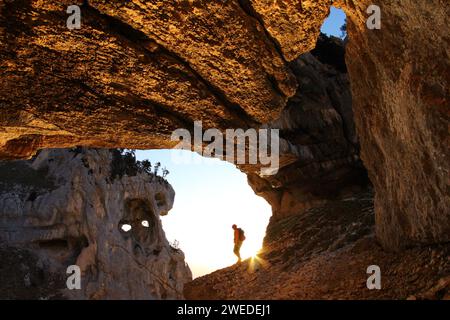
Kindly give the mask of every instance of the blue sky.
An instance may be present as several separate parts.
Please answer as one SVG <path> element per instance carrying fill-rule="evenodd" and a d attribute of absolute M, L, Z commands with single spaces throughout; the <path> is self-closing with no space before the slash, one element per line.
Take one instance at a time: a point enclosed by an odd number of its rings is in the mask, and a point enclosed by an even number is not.
<path fill-rule="evenodd" d="M 341 37 L 342 33 L 339 28 L 345 23 L 346 14 L 340 9 L 336 9 L 335 7 L 331 7 L 331 11 L 330 15 L 324 23 L 321 29 L 322 32 L 328 35 L 332 35 L 337 37 Z"/>
<path fill-rule="evenodd" d="M 170 171 L 167 179 L 176 191 L 174 207 L 167 216 L 161 218 L 166 235 L 169 241 L 177 240 L 185 253 L 187 262 L 190 266 L 195 277 L 200 276 L 230 265 L 236 261 L 232 252 L 233 244 L 233 233 L 230 225 L 235 223 L 246 231 L 246 239 L 242 248 L 243 257 L 248 257 L 254 254 L 261 247 L 266 228 L 271 215 L 271 208 L 265 200 L 255 195 L 247 182 L 246 175 L 241 172 L 232 164 L 215 159 L 208 159 L 187 151 L 180 151 L 190 160 L 185 163 L 180 163 L 174 160 L 172 150 L 149 150 L 136 152 L 138 160 L 149 159 L 153 164 L 159 162 Z M 341 37 L 340 27 L 344 24 L 345 14 L 340 10 L 332 8 L 330 16 L 325 22 L 322 28 L 323 33 Z"/>

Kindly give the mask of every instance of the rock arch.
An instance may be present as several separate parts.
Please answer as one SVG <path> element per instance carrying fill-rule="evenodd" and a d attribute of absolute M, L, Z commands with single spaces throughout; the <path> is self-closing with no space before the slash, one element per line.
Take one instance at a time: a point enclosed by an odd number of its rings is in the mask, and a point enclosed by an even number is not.
<path fill-rule="evenodd" d="M 165 1 L 119 1 L 93 0 L 88 3 L 80 1 L 83 17 L 81 30 L 69 31 L 64 27 L 66 1 L 4 1 L 0 6 L 0 54 L 2 58 L 0 98 L 0 157 L 4 159 L 27 158 L 40 148 L 81 145 L 100 147 L 159 148 L 174 146 L 168 139 L 173 129 L 191 126 L 192 122 L 201 119 L 209 128 L 254 127 L 274 119 L 295 93 L 297 85 L 289 61 L 312 49 L 331 2 L 294 0 L 288 5 L 280 1 L 250 0 L 175 2 L 169 4 Z M 382 30 L 368 30 L 365 24 L 367 7 L 374 1 L 339 0 L 332 3 L 344 9 L 348 17 L 349 42 L 346 59 L 351 82 L 354 115 L 361 146 L 361 156 L 376 190 L 376 217 L 377 235 L 385 248 L 395 249 L 415 243 L 447 242 L 450 234 L 448 180 L 449 167 L 448 136 L 448 88 L 450 64 L 448 59 L 449 29 L 447 22 L 450 8 L 443 0 L 419 1 L 377 1 L 382 10 Z"/>

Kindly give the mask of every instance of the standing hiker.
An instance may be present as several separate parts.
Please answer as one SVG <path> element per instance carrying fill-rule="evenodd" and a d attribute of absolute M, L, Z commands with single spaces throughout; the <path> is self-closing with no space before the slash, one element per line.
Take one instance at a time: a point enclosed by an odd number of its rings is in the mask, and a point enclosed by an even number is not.
<path fill-rule="evenodd" d="M 245 238 L 244 231 L 240 228 L 237 227 L 234 223 L 232 227 L 234 231 L 234 251 L 233 249 L 234 254 L 238 257 L 238 262 L 241 262 L 240 249 Z"/>

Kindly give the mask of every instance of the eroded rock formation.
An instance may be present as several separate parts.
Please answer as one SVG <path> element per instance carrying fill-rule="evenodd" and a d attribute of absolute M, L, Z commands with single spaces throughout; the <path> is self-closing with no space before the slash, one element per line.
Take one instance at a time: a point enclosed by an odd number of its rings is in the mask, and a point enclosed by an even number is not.
<path fill-rule="evenodd" d="M 366 25 L 366 17 L 364 13 L 372 1 L 340 1 L 348 17 L 348 31 L 350 39 L 347 49 L 346 60 L 352 86 L 353 108 L 361 146 L 361 155 L 376 191 L 375 196 L 376 234 L 385 248 L 397 248 L 422 243 L 448 242 L 450 238 L 450 207 L 449 178 L 450 168 L 449 135 L 449 101 L 450 61 L 449 56 L 450 36 L 448 20 L 450 8 L 445 1 L 379 1 L 382 17 L 381 30 L 369 30 Z"/>
<path fill-rule="evenodd" d="M 192 128 L 192 120 L 203 120 L 205 128 L 252 127 L 274 120 L 296 92 L 297 84 L 289 62 L 314 47 L 320 28 L 332 2 L 299 0 L 289 2 L 260 0 L 196 1 L 52 1 L 3 0 L 0 4 L 0 109 L 0 157 L 5 158 L 29 157 L 39 148 L 81 145 L 103 147 L 160 148 L 174 145 L 168 139 L 172 130 L 179 127 Z M 444 0 L 419 1 L 361 0 L 339 0 L 332 3 L 344 9 L 348 17 L 349 44 L 346 58 L 351 82 L 356 127 L 361 145 L 361 155 L 375 188 L 376 235 L 386 249 L 397 249 L 413 244 L 449 241 L 450 227 L 448 180 L 450 162 L 448 148 L 449 29 L 448 25 L 449 7 Z M 82 4 L 82 29 L 69 31 L 65 26 L 67 5 Z M 380 6 L 382 14 L 382 30 L 368 30 L 366 9 L 372 4 Z"/>
<path fill-rule="evenodd" d="M 359 159 L 359 145 L 353 121 L 351 94 L 344 61 L 344 46 L 340 40 L 321 36 L 315 50 L 302 56 L 290 64 L 300 86 L 278 118 L 268 125 L 279 129 L 285 145 L 281 170 L 276 175 L 261 177 L 256 174 L 248 174 L 248 181 L 258 195 L 262 196 L 272 205 L 273 215 L 268 225 L 263 248 L 257 257 L 196 279 L 184 287 L 186 299 L 301 299 L 450 299 L 450 248 L 448 244 L 416 247 L 398 252 L 384 251 L 375 237 L 374 195 Z M 369 290 L 367 286 L 367 267 L 373 265 L 379 266 L 382 274 L 382 290 Z"/>
<path fill-rule="evenodd" d="M 263 197 L 271 204 L 274 219 L 297 213 L 309 208 L 323 204 L 328 201 L 365 188 L 368 184 L 367 174 L 359 157 L 359 144 L 353 119 L 352 101 L 348 76 L 345 71 L 344 52 L 344 44 L 339 38 L 331 38 L 321 35 L 316 46 L 323 49 L 305 54 L 290 64 L 299 85 L 296 92 L 278 118 L 266 125 L 280 130 L 281 144 L 280 169 L 276 175 L 262 177 L 245 167 L 248 173 L 248 181 L 257 194 Z M 329 62 L 327 52 L 341 52 Z"/>
<path fill-rule="evenodd" d="M 41 279 L 35 287 L 47 288 L 51 285 L 57 290 L 47 293 L 51 295 L 32 298 L 125 299 L 165 299 L 182 298 L 183 284 L 193 279 L 189 267 L 185 264 L 183 252 L 171 247 L 165 237 L 159 216 L 166 214 L 172 208 L 175 192 L 163 178 L 139 171 L 134 175 L 122 175 L 116 163 L 122 161 L 109 150 L 77 149 L 50 149 L 42 151 L 33 161 L 1 162 L 0 167 L 1 174 L 0 185 L 0 237 L 3 247 L 10 247 L 10 255 L 17 255 L 18 265 L 11 267 L 24 271 L 30 283 L 30 275 L 42 273 L 48 279 Z M 66 286 L 66 268 L 70 265 L 78 265 L 82 272 L 81 290 L 69 290 Z M 0 293 L 8 295 L 27 283 L 26 279 L 12 285 L 17 288 L 11 291 L 7 290 L 10 275 L 3 269 Z M 125 224 L 131 226 L 131 230 L 125 231 L 121 228 Z M 8 250 L 2 247 L 3 258 Z M 14 253 L 19 249 L 25 253 Z M 27 294 L 15 297 L 25 298 Z"/>

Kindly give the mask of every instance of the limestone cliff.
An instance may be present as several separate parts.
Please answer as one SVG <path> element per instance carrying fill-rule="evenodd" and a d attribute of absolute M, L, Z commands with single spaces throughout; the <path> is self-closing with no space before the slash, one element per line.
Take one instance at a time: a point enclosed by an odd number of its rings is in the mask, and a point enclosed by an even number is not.
<path fill-rule="evenodd" d="M 165 299 L 182 298 L 182 285 L 192 279 L 191 273 L 184 260 L 184 254 L 178 249 L 172 248 L 167 241 L 161 224 L 160 215 L 165 215 L 172 208 L 175 192 L 163 178 L 141 171 L 130 174 L 120 169 L 124 167 L 120 156 L 108 150 L 75 148 L 77 149 L 51 149 L 42 151 L 31 161 L 1 162 L 0 167 L 1 174 L 0 185 L 0 235 L 3 257 L 16 255 L 15 250 L 22 252 L 15 261 L 11 257 L 4 260 L 17 262 L 19 266 L 10 266 L 18 274 L 23 268 L 49 275 L 40 280 L 39 286 L 43 288 L 51 286 L 58 290 L 39 298 L 50 298 L 55 297 L 85 299 Z M 66 285 L 66 268 L 70 265 L 78 265 L 82 272 L 81 290 L 67 290 Z M 19 287 L 27 285 L 27 279 L 19 280 L 12 290 L 0 290 L 4 294 L 8 295 Z M 8 286 L 11 275 L 2 271 L 1 286 Z M 122 225 L 130 225 L 132 230 L 124 231 Z M 28 260 L 19 260 L 23 256 L 31 256 Z M 28 271 L 24 276 L 29 279 L 32 272 Z"/>

